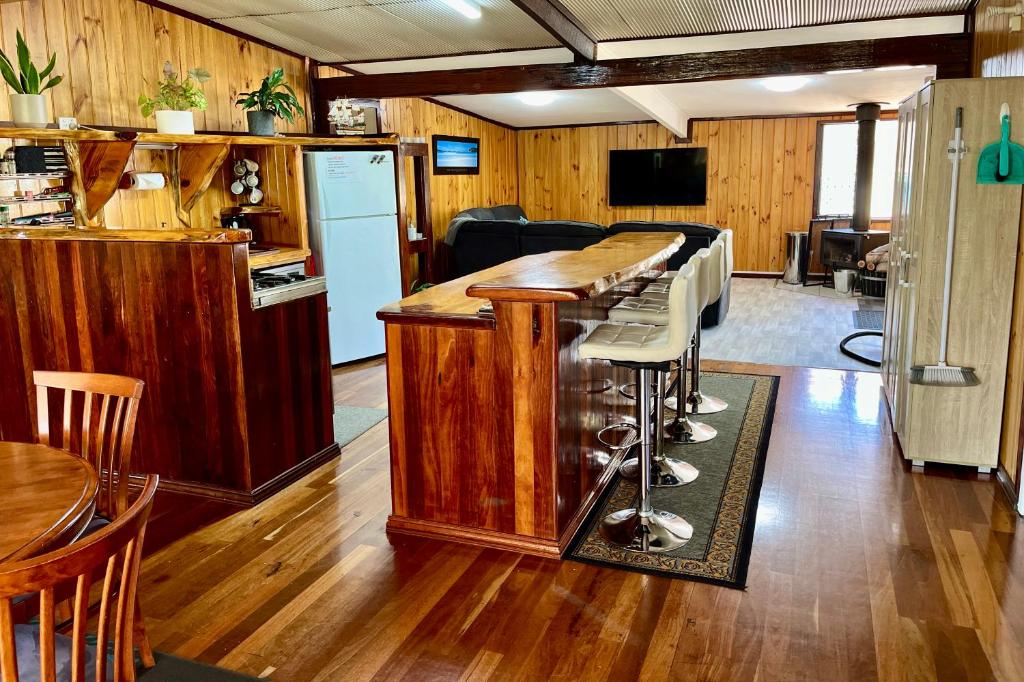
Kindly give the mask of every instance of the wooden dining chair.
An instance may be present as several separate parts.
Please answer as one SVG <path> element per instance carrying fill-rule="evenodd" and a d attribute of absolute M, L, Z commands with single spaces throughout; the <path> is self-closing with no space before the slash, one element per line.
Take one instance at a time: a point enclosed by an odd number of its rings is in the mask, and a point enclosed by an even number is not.
<path fill-rule="evenodd" d="M 97 498 L 97 513 L 111 521 L 127 508 L 130 461 L 138 408 L 144 384 L 141 380 L 124 376 L 78 372 L 34 371 L 33 376 L 36 387 L 38 437 L 39 443 L 75 452 L 90 462 L 100 477 L 101 483 Z M 51 390 L 63 391 L 60 412 L 51 413 L 49 399 Z M 51 425 L 61 424 L 60 432 L 51 432 Z"/>
<path fill-rule="evenodd" d="M 19 669 L 26 679 L 55 680 L 59 671 L 75 682 L 107 680 L 107 652 L 109 643 L 113 645 L 113 678 L 116 682 L 135 681 L 135 669 L 132 639 L 142 543 L 158 480 L 157 475 L 148 475 L 138 499 L 108 526 L 69 546 L 28 560 L 0 565 L 0 677 L 5 682 L 19 682 Z M 39 592 L 38 637 L 33 626 L 15 625 L 12 613 L 12 599 L 29 592 Z M 63 587 L 74 587 L 71 637 L 56 632 L 55 603 L 58 590 Z M 87 647 L 86 634 L 93 577 L 101 576 L 95 650 Z M 86 662 L 90 657 L 95 659 L 91 676 L 87 677 Z"/>
<path fill-rule="evenodd" d="M 101 480 L 96 505 L 97 521 L 104 523 L 117 518 L 128 506 L 130 462 L 139 402 L 145 383 L 138 379 L 117 375 L 78 372 L 34 371 L 33 376 L 36 387 L 38 440 L 42 444 L 65 449 L 81 456 L 92 464 Z M 135 643 L 146 666 L 151 667 L 155 664 L 140 607 L 136 605 L 134 627 Z M 50 390 L 62 392 L 59 411 L 50 412 Z M 101 525 L 93 523 L 85 532 L 90 533 Z M 59 432 L 50 427 L 60 423 Z"/>

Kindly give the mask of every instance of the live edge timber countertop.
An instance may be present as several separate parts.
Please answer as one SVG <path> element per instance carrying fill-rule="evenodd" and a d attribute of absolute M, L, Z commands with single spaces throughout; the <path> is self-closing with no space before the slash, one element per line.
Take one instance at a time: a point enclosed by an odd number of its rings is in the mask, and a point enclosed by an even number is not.
<path fill-rule="evenodd" d="M 122 241 L 184 243 L 245 243 L 251 240 L 251 233 L 246 230 L 202 230 L 198 229 L 178 230 L 161 230 L 105 229 L 18 227 L 12 228 L 0 228 L 0 239 L 7 240 L 90 241 Z"/>
<path fill-rule="evenodd" d="M 442 325 L 492 327 L 493 320 L 478 313 L 486 301 L 557 302 L 580 301 L 595 297 L 622 282 L 633 279 L 665 261 L 680 248 L 686 238 L 678 233 L 636 233 L 615 234 L 603 241 L 579 251 L 558 251 L 522 257 L 427 289 L 384 307 L 377 314 L 378 318 L 389 323 L 434 324 Z"/>

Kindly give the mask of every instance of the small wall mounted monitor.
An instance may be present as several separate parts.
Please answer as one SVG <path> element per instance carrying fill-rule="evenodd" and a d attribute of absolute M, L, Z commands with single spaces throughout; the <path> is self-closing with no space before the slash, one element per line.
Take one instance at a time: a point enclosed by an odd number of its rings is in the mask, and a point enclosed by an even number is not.
<path fill-rule="evenodd" d="M 433 157 L 433 175 L 472 175 L 479 174 L 479 153 L 480 139 L 476 138 L 434 135 L 432 139 Z"/>
<path fill-rule="evenodd" d="M 614 206 L 693 206 L 706 204 L 707 186 L 707 148 L 677 148 L 653 150 L 611 150 L 609 162 L 609 205 Z"/>

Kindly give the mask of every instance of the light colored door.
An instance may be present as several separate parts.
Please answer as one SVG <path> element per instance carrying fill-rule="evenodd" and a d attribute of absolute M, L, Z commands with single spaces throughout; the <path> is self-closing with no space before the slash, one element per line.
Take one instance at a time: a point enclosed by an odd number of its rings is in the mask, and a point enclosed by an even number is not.
<path fill-rule="evenodd" d="M 322 221 L 320 225 L 325 251 L 324 266 L 328 284 L 329 328 L 332 365 L 382 354 L 385 350 L 383 323 L 375 318 L 379 308 L 402 298 L 397 219 L 394 215 L 377 217 Z"/>

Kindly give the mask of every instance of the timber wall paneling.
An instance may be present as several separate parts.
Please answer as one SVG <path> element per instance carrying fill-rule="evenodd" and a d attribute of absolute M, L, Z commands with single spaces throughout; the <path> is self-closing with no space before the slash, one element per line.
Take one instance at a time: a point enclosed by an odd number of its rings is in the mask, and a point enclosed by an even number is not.
<path fill-rule="evenodd" d="M 182 72 L 198 65 L 210 71 L 213 79 L 202 86 L 209 103 L 206 112 L 195 112 L 196 130 L 225 131 L 246 131 L 245 113 L 233 104 L 238 92 L 253 89 L 273 68 L 282 67 L 308 113 L 308 74 L 303 60 L 135 0 L 35 0 L 30 2 L 0 3 L 0 45 L 7 54 L 14 54 L 16 30 L 22 31 L 37 63 L 53 52 L 57 54 L 55 73 L 64 75 L 64 83 L 46 92 L 51 117 L 73 115 L 84 125 L 154 128 L 155 118 L 143 118 L 136 103 L 140 94 L 159 78 L 164 60 L 170 59 Z M 173 191 L 169 189 L 141 192 L 117 191 L 104 210 L 105 223 L 111 226 L 176 229 L 183 226 L 176 215 Z M 219 207 L 233 202 L 225 200 L 226 187 L 220 173 L 190 213 L 193 227 L 219 226 Z M 170 173 L 173 152 L 136 150 L 126 169 Z M 294 125 L 278 124 L 282 131 L 301 133 L 309 132 L 307 120 L 299 117 Z M 8 97 L 0 97 L 0 119 L 10 120 Z"/>
<path fill-rule="evenodd" d="M 531 219 L 572 219 L 605 224 L 630 220 L 698 221 L 735 230 L 736 269 L 746 271 L 782 272 L 784 265 L 784 234 L 789 231 L 806 230 L 813 211 L 815 156 L 818 122 L 852 120 L 852 116 L 824 116 L 732 119 L 693 122 L 691 143 L 677 144 L 671 132 L 656 123 L 522 130 L 518 132 L 519 164 L 519 202 Z M 708 147 L 708 193 L 706 206 L 680 207 L 609 207 L 608 202 L 608 150 L 673 147 Z M 887 227 L 887 221 L 874 227 Z"/>

